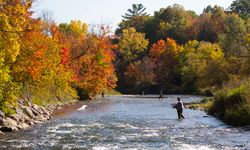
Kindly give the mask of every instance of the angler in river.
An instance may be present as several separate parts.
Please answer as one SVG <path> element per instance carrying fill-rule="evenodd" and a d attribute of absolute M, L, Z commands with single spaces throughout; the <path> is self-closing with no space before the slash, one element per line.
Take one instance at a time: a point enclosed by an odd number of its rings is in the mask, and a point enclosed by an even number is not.
<path fill-rule="evenodd" d="M 179 119 L 183 118 L 184 120 L 184 117 L 182 113 L 183 113 L 183 109 L 184 107 L 183 103 L 180 98 L 181 97 L 177 97 L 177 102 L 178 100 L 177 104 L 176 104 L 172 107 L 175 108 L 177 110 L 178 118 Z"/>
<path fill-rule="evenodd" d="M 161 89 L 159 95 L 159 100 L 163 100 L 163 91 Z"/>

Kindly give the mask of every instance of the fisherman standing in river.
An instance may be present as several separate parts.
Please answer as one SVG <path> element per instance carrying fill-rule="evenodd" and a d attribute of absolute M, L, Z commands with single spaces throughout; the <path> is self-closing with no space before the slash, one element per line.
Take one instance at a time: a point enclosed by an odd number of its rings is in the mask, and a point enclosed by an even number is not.
<path fill-rule="evenodd" d="M 177 97 L 177 101 L 179 101 L 172 107 L 175 108 L 177 110 L 178 118 L 179 119 L 184 118 L 183 113 L 182 115 L 183 111 L 183 107 L 184 109 L 183 103 L 179 97 Z"/>
<path fill-rule="evenodd" d="M 161 89 L 159 95 L 159 100 L 162 100 L 163 98 L 163 94 Z"/>

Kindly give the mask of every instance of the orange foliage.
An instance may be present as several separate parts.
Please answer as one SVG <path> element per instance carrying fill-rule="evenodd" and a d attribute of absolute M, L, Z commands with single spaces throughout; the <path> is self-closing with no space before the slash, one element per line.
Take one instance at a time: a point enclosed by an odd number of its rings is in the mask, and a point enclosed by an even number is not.
<path fill-rule="evenodd" d="M 106 28 L 101 27 L 99 36 L 93 33 L 88 35 L 79 29 L 74 29 L 75 26 L 63 25 L 61 31 L 62 36 L 59 39 L 65 47 L 62 52 L 62 63 L 67 63 L 74 74 L 73 80 L 75 81 L 75 85 L 85 90 L 91 97 L 97 94 L 111 89 L 116 86 L 116 80 L 115 71 L 113 66 L 114 56 L 112 49 L 116 48 L 116 46 L 112 44 L 110 39 L 107 35 Z M 76 35 L 73 31 L 78 31 Z"/>
<path fill-rule="evenodd" d="M 99 37 L 95 35 L 92 35 L 87 38 L 85 42 L 86 49 L 86 55 L 81 56 L 78 60 L 73 66 L 73 67 L 77 70 L 73 71 L 77 73 L 78 84 L 89 92 L 91 96 L 93 96 L 103 91 L 108 90 L 115 87 L 116 80 L 114 68 L 112 62 L 114 59 L 114 55 L 112 51 L 113 46 L 110 41 L 108 37 Z"/>
<path fill-rule="evenodd" d="M 161 40 L 154 44 L 150 50 L 149 56 L 153 61 L 155 65 L 154 72 L 154 73 L 156 77 L 157 83 L 160 88 L 169 88 L 170 85 L 165 84 L 167 83 L 171 83 L 170 84 L 175 81 L 177 76 L 179 67 L 178 54 L 180 50 L 180 48 L 173 39 L 167 38 L 167 41 Z"/>
<path fill-rule="evenodd" d="M 157 41 L 157 43 L 153 44 L 153 45 L 150 50 L 150 58 L 151 58 L 157 63 L 162 62 L 160 61 L 164 61 L 164 59 L 168 59 L 170 62 L 170 60 L 175 58 L 179 50 L 178 45 L 177 45 L 175 40 L 169 38 L 168 37 L 166 41 L 162 40 Z"/>

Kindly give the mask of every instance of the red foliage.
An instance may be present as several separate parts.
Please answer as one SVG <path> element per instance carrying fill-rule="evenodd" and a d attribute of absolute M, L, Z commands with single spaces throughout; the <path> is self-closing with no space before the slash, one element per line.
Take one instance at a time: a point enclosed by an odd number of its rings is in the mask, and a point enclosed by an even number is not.
<path fill-rule="evenodd" d="M 66 65 L 64 66 L 68 66 L 69 52 L 69 50 L 67 48 L 63 47 L 61 51 L 61 64 Z"/>

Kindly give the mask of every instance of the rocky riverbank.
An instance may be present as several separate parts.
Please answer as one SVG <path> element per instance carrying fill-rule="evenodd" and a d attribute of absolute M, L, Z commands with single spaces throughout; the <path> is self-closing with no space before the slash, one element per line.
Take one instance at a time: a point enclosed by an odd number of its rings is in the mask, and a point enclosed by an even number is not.
<path fill-rule="evenodd" d="M 15 109 L 15 114 L 7 116 L 0 110 L 0 134 L 3 134 L 3 132 L 8 132 L 22 130 L 26 129 L 33 125 L 42 123 L 53 118 L 52 115 L 53 108 L 57 107 L 55 106 L 51 106 L 47 108 L 34 104 L 26 100 L 19 100 L 16 108 Z"/>

